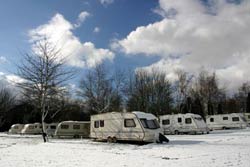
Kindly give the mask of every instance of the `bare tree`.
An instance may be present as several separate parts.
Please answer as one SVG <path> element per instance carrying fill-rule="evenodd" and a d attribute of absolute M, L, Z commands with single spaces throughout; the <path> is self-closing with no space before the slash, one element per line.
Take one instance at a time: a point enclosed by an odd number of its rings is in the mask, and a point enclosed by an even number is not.
<path fill-rule="evenodd" d="M 25 98 L 29 100 L 33 104 L 37 107 L 41 114 L 42 129 L 44 142 L 46 142 L 45 131 L 45 119 L 49 112 L 50 108 L 50 100 L 56 96 L 61 96 L 64 91 L 64 83 L 70 79 L 74 76 L 73 70 L 64 68 L 65 60 L 61 54 L 59 49 L 55 46 L 50 43 L 46 39 L 41 41 L 37 42 L 34 48 L 34 52 L 30 53 L 23 54 L 23 61 L 18 67 L 18 73 L 17 73 L 20 77 L 24 79 L 24 82 L 18 83 L 18 86 L 23 90 L 22 92 Z"/>
<path fill-rule="evenodd" d="M 217 78 L 215 73 L 213 73 L 210 75 L 207 71 L 203 70 L 204 71 L 201 71 L 191 91 L 191 92 L 193 99 L 199 99 L 199 100 L 201 103 L 204 110 L 204 114 L 206 115 L 215 113 L 215 109 L 219 104 L 219 103 L 225 99 L 225 88 L 220 88 L 218 84 L 218 78 Z"/>
<path fill-rule="evenodd" d="M 170 109 L 172 101 L 171 92 L 172 94 L 171 86 L 169 82 L 166 78 L 166 75 L 162 73 L 158 70 L 154 70 L 150 73 L 144 70 L 140 70 L 135 73 L 134 78 L 130 81 L 129 90 L 129 96 L 127 104 L 128 108 L 129 111 L 138 110 L 148 112 L 153 114 L 158 115 L 162 114 L 166 112 L 170 112 Z"/>
<path fill-rule="evenodd" d="M 112 85 L 113 89 L 112 94 L 111 101 L 110 105 L 111 103 L 110 109 L 111 107 L 112 111 L 121 111 L 125 108 L 125 104 L 124 104 L 126 91 L 127 78 L 124 71 L 119 70 L 115 70 L 113 75 L 112 76 Z"/>
<path fill-rule="evenodd" d="M 242 112 L 246 112 L 247 110 L 247 99 L 249 95 L 250 91 L 250 82 L 246 82 L 242 84 L 238 90 L 238 91 L 235 96 L 235 97 L 237 100 L 239 104 L 240 110 Z"/>
<path fill-rule="evenodd" d="M 112 85 L 112 81 L 111 77 L 107 75 L 107 71 L 104 66 L 103 64 L 96 66 L 93 70 L 89 70 L 85 78 L 83 78 L 80 82 L 80 90 L 78 93 L 79 96 L 83 98 L 86 104 L 87 110 L 91 113 L 98 113 L 105 112 L 110 110 L 110 104 L 112 96 L 113 90 Z"/>
<path fill-rule="evenodd" d="M 176 99 L 175 97 L 176 101 L 177 108 L 181 113 L 183 109 L 182 107 L 185 102 L 186 99 L 187 101 L 189 89 L 191 87 L 189 87 L 191 82 L 193 78 L 193 76 L 189 76 L 188 73 L 182 70 L 177 70 L 176 73 L 177 77 L 177 81 L 175 86 L 176 92 Z"/>

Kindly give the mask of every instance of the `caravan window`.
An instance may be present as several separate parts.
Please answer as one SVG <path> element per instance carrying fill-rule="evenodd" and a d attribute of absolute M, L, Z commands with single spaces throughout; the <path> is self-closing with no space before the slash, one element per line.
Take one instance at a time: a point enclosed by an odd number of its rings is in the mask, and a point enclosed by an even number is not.
<path fill-rule="evenodd" d="M 52 129 L 56 129 L 56 127 L 57 126 L 53 125 L 49 127 Z"/>
<path fill-rule="evenodd" d="M 238 122 L 239 121 L 239 117 L 233 117 L 232 120 L 234 122 Z"/>
<path fill-rule="evenodd" d="M 247 122 L 246 118 L 242 116 L 241 119 L 245 122 Z"/>
<path fill-rule="evenodd" d="M 158 124 L 157 120 L 150 120 L 144 119 L 140 119 L 140 121 L 141 121 L 144 128 L 151 129 L 156 129 L 160 128 L 159 123 Z"/>
<path fill-rule="evenodd" d="M 223 120 L 228 120 L 228 117 L 223 117 Z"/>
<path fill-rule="evenodd" d="M 147 120 L 147 124 L 149 129 L 158 129 L 160 127 L 157 121 L 155 120 Z"/>
<path fill-rule="evenodd" d="M 15 126 L 14 129 L 19 129 L 19 127 L 17 126 Z"/>
<path fill-rule="evenodd" d="M 144 128 L 147 128 L 147 120 L 145 119 L 140 119 L 141 122 Z"/>
<path fill-rule="evenodd" d="M 100 120 L 100 127 L 104 127 L 104 120 Z"/>
<path fill-rule="evenodd" d="M 136 123 L 135 125 L 134 119 L 125 119 L 124 122 L 124 127 L 136 127 Z"/>
<path fill-rule="evenodd" d="M 214 122 L 214 118 L 210 118 L 210 122 Z"/>
<path fill-rule="evenodd" d="M 178 118 L 178 123 L 181 123 L 182 122 L 182 118 Z"/>
<path fill-rule="evenodd" d="M 200 117 L 194 117 L 194 119 L 201 121 L 202 121 L 202 118 Z"/>
<path fill-rule="evenodd" d="M 95 121 L 94 123 L 94 127 L 97 128 L 99 128 L 99 121 Z"/>
<path fill-rule="evenodd" d="M 61 125 L 61 129 L 68 129 L 69 127 L 69 125 Z"/>
<path fill-rule="evenodd" d="M 190 118 L 186 118 L 185 121 L 186 124 L 191 124 L 192 123 L 192 119 Z"/>
<path fill-rule="evenodd" d="M 73 125 L 73 129 L 80 129 L 80 125 Z"/>
<path fill-rule="evenodd" d="M 170 124 L 170 120 L 168 119 L 164 119 L 166 120 L 162 120 L 162 125 L 169 125 Z"/>

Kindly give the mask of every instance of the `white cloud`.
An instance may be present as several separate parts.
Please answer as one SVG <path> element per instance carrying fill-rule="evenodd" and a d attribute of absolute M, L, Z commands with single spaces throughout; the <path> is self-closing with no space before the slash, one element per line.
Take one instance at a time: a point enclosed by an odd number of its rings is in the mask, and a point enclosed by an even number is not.
<path fill-rule="evenodd" d="M 15 85 L 18 83 L 20 83 L 24 81 L 24 79 L 23 79 L 18 76 L 13 74 L 9 74 L 2 72 L 0 72 L 0 89 L 3 88 L 8 88 L 13 94 L 14 95 L 19 95 L 20 93 L 20 89 Z"/>
<path fill-rule="evenodd" d="M 81 25 L 87 18 L 88 16 L 89 18 L 90 14 L 88 12 L 84 11 L 82 12 L 78 15 L 77 23 L 73 26 L 75 26 L 77 28 L 81 26 Z"/>
<path fill-rule="evenodd" d="M 210 6 L 206 6 L 199 1 L 195 0 L 159 0 L 160 9 L 156 11 L 163 16 L 163 20 L 144 26 L 140 26 L 130 33 L 127 37 L 112 44 L 113 49 L 119 49 L 129 55 L 143 54 L 147 56 L 161 56 L 162 60 L 151 66 L 158 66 L 164 69 L 168 69 L 171 67 L 181 67 L 185 70 L 191 73 L 196 73 L 202 67 L 218 73 L 222 80 L 221 83 L 226 83 L 229 89 L 234 89 L 245 80 L 249 80 L 250 64 L 250 8 L 250 1 L 245 0 L 239 4 L 229 3 L 225 0 L 216 0 L 211 2 Z M 173 73 L 169 69 L 167 75 Z"/>
<path fill-rule="evenodd" d="M 8 62 L 9 61 L 5 58 L 7 57 L 1 56 L 0 56 L 0 64 L 3 64 Z"/>
<path fill-rule="evenodd" d="M 95 33 L 99 33 L 100 32 L 100 28 L 99 27 L 95 27 L 93 31 Z"/>
<path fill-rule="evenodd" d="M 68 21 L 60 14 L 56 14 L 49 22 L 36 28 L 29 31 L 30 42 L 33 42 L 44 39 L 44 37 L 47 37 L 49 42 L 56 45 L 59 48 L 61 48 L 60 52 L 62 56 L 67 58 L 67 64 L 71 66 L 82 67 L 93 67 L 107 59 L 112 61 L 114 57 L 114 53 L 107 49 L 99 49 L 95 47 L 93 43 L 87 42 L 82 43 L 79 38 L 74 35 L 72 31 L 75 28 L 73 24 Z"/>
<path fill-rule="evenodd" d="M 106 6 L 113 3 L 115 1 L 113 0 L 99 0 L 101 4 Z"/>
<path fill-rule="evenodd" d="M 160 71 L 161 72 L 166 73 L 166 78 L 171 81 L 173 82 L 177 79 L 176 72 L 176 71 L 182 69 L 183 71 L 184 67 L 181 65 L 180 60 L 176 59 L 175 60 L 165 59 L 167 60 L 163 59 L 159 61 L 158 62 L 146 67 L 140 68 L 145 70 L 147 70 L 145 71 L 152 72 L 154 70 Z"/>

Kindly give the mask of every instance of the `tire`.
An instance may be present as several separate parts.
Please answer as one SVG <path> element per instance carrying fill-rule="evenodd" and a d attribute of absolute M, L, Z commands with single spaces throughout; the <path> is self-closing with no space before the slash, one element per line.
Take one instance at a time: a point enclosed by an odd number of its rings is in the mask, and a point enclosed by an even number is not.
<path fill-rule="evenodd" d="M 116 143 L 117 142 L 117 138 L 115 137 L 112 138 L 112 143 Z"/>
<path fill-rule="evenodd" d="M 73 138 L 80 138 L 80 136 L 78 135 L 74 135 Z"/>
<path fill-rule="evenodd" d="M 177 130 L 175 130 L 174 133 L 175 135 L 179 135 L 179 131 Z"/>
<path fill-rule="evenodd" d="M 222 127 L 223 131 L 224 130 L 228 129 L 226 127 Z"/>
<path fill-rule="evenodd" d="M 108 143 L 112 143 L 113 140 L 112 137 L 108 137 L 107 140 Z"/>

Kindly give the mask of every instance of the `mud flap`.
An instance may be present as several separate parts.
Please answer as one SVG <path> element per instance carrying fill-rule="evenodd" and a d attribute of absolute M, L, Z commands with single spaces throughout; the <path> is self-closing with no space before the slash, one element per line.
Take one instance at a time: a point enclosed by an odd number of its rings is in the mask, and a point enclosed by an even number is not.
<path fill-rule="evenodd" d="M 164 142 L 168 143 L 169 141 L 170 140 L 161 133 L 159 133 L 159 143 L 163 143 Z"/>

